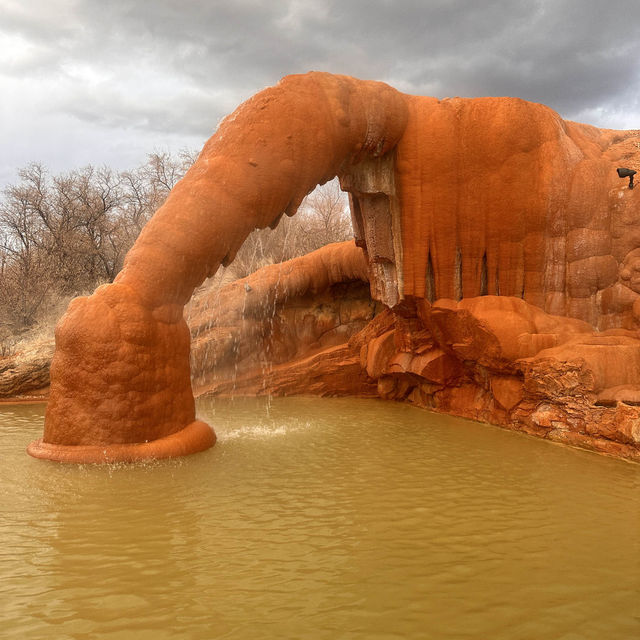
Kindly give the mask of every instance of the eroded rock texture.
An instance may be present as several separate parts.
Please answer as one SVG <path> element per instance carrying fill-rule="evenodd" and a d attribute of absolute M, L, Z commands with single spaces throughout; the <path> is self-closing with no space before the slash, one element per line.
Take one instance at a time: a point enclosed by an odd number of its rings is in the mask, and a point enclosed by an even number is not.
<path fill-rule="evenodd" d="M 115 283 L 72 303 L 58 328 L 44 438 L 30 447 L 32 455 L 66 460 L 127 459 L 158 455 L 149 446 L 169 438 L 163 456 L 199 450 L 213 443 L 213 432 L 196 420 L 189 371 L 190 335 L 182 309 L 202 280 L 230 261 L 250 230 L 276 224 L 282 214 L 293 215 L 306 192 L 337 174 L 350 196 L 357 247 L 364 249 L 364 259 L 338 249 L 330 260 L 314 257 L 289 272 L 286 296 L 271 270 L 226 290 L 213 323 L 194 338 L 197 384 L 222 391 L 337 393 L 338 382 L 352 393 L 369 394 L 373 384 L 379 395 L 517 428 L 548 437 L 634 457 L 638 449 L 635 403 L 640 392 L 636 359 L 640 313 L 640 189 L 631 190 L 615 173 L 618 166 L 638 168 L 638 132 L 607 131 L 564 121 L 547 107 L 510 98 L 436 99 L 403 95 L 384 84 L 315 73 L 291 77 L 255 96 L 224 121 L 196 162 L 141 234 Z M 359 311 L 375 308 L 363 295 L 366 276 L 373 298 L 387 308 L 346 340 L 364 318 Z M 212 349 L 228 372 L 210 377 L 207 349 Z M 343 323 L 352 311 L 356 321 Z"/>
<path fill-rule="evenodd" d="M 6 398 L 25 400 L 36 397 L 43 398 L 43 389 L 49 386 L 49 372 L 51 359 L 53 354 L 54 346 L 52 341 L 45 339 L 34 343 L 27 347 L 18 347 L 13 354 L 0 358 L 0 402 Z"/>
<path fill-rule="evenodd" d="M 510 98 L 446 99 L 407 97 L 409 113 L 406 131 L 386 167 L 380 160 L 353 168 L 358 178 L 343 180 L 343 188 L 354 192 L 353 216 L 356 230 L 374 262 L 384 265 L 393 262 L 402 294 L 432 301 L 486 295 L 516 296 L 550 313 L 583 319 L 597 328 L 638 327 L 632 307 L 640 290 L 640 255 L 639 247 L 640 196 L 618 178 L 615 168 L 620 164 L 640 163 L 639 132 L 607 131 L 562 120 L 555 112 L 541 105 Z M 381 274 L 381 289 L 388 289 Z M 386 298 L 393 307 L 393 297 Z"/>
<path fill-rule="evenodd" d="M 207 291 L 194 299 L 188 311 L 192 335 L 192 373 L 195 393 L 235 394 L 280 394 L 311 393 L 315 395 L 376 395 L 376 386 L 360 367 L 358 355 L 348 349 L 348 340 L 367 325 L 384 306 L 370 297 L 368 267 L 362 250 L 349 242 L 329 245 L 302 257 L 264 268 L 219 290 Z"/>
<path fill-rule="evenodd" d="M 640 460 L 640 343 L 637 332 L 620 329 L 599 332 L 582 320 L 549 314 L 519 298 L 487 295 L 457 301 L 442 299 L 432 304 L 423 299 L 414 299 L 392 308 L 373 304 L 357 279 L 349 282 L 349 290 L 358 294 L 350 298 L 333 281 L 321 277 L 314 296 L 294 295 L 272 306 L 274 287 L 287 287 L 287 277 L 295 274 L 296 261 L 292 261 L 282 270 L 288 275 L 281 279 L 275 267 L 269 267 L 223 289 L 219 295 L 204 296 L 195 317 L 209 318 L 207 326 L 192 321 L 194 335 L 194 366 L 199 392 L 220 395 L 276 394 L 356 395 L 408 402 L 425 408 L 498 425 L 548 439 L 633 460 Z M 335 273 L 341 273 L 340 262 L 353 260 L 353 245 L 345 245 L 343 252 L 330 247 Z M 205 305 L 218 310 L 217 301 L 224 298 L 227 311 L 204 312 Z M 250 314 L 238 312 L 255 291 Z M 325 249 L 302 259 L 321 263 Z M 355 321 L 335 331 L 337 316 Z M 321 308 L 320 315 L 334 321 L 318 324 L 316 315 Z M 271 309 L 267 315 L 254 314 L 263 305 Z M 247 292 L 244 286 L 250 282 L 262 285 Z M 289 344 L 286 350 L 272 348 L 272 344 Z M 316 328 L 303 334 L 296 333 L 306 326 Z M 327 342 L 317 338 L 331 336 Z"/>
<path fill-rule="evenodd" d="M 30 455 L 67 461 L 134 459 L 158 456 L 149 446 L 155 439 L 173 438 L 163 451 L 168 455 L 201 450 L 216 441 L 212 430 L 196 421 L 189 367 L 190 334 L 182 313 L 195 288 L 223 264 L 228 264 L 252 229 L 275 225 L 283 214 L 293 215 L 304 197 L 318 184 L 333 178 L 345 167 L 367 157 L 381 156 L 393 149 L 402 135 L 408 116 L 404 96 L 385 84 L 320 73 L 289 77 L 251 98 L 226 119 L 204 147 L 198 159 L 143 230 L 114 283 L 100 288 L 91 296 L 74 300 L 56 328 L 56 350 L 51 367 L 51 388 L 43 438 L 29 445 Z"/>

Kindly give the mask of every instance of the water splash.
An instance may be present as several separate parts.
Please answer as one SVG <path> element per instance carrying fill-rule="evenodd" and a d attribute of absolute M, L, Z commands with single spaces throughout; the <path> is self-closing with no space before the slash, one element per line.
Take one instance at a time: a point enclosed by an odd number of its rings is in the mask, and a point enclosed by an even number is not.
<path fill-rule="evenodd" d="M 259 423 L 252 425 L 241 426 L 219 434 L 219 441 L 223 443 L 229 441 L 239 439 L 263 439 L 287 436 L 297 432 L 302 432 L 307 430 L 312 426 L 309 421 L 303 422 L 297 421 L 292 423 L 278 424 Z M 266 405 L 267 413 L 271 407 L 271 401 Z"/>

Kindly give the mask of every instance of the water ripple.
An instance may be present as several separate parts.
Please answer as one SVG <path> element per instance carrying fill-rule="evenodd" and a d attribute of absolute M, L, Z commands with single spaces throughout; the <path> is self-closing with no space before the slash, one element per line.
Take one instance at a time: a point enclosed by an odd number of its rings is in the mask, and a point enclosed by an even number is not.
<path fill-rule="evenodd" d="M 199 414 L 213 425 L 220 439 L 215 448 L 187 459 L 136 465 L 66 466 L 31 460 L 23 449 L 42 429 L 42 407 L 22 407 L 0 410 L 0 434 L 4 462 L 0 467 L 0 596 L 5 634 L 23 638 L 225 638 L 386 639 L 390 638 L 595 639 L 630 639 L 638 636 L 640 469 L 636 466 L 556 446 L 491 427 L 378 401 L 296 399 L 199 402 Z"/>

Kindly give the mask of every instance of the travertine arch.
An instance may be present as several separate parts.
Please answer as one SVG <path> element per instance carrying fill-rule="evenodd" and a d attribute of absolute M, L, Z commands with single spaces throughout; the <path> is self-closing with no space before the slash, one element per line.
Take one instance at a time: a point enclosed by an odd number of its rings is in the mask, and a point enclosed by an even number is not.
<path fill-rule="evenodd" d="M 514 98 L 439 99 L 401 94 L 385 84 L 321 73 L 287 77 L 239 106 L 206 144 L 197 161 L 142 232 L 114 283 L 98 289 L 91 297 L 74 300 L 58 326 L 44 436 L 29 447 L 31 455 L 59 460 L 92 461 L 180 455 L 209 447 L 216 437 L 208 426 L 196 421 L 189 367 L 189 332 L 181 314 L 195 287 L 233 257 L 252 229 L 275 225 L 283 214 L 293 215 L 304 196 L 317 185 L 337 176 L 351 194 L 356 240 L 367 249 L 372 295 L 391 307 L 402 301 L 470 298 L 487 295 L 513 296 L 555 315 L 579 318 L 597 328 L 640 327 L 640 296 L 630 272 L 640 271 L 636 250 L 640 245 L 640 189 L 630 190 L 615 174 L 617 164 L 638 167 L 638 131 L 616 132 L 568 122 L 547 107 Z"/>
<path fill-rule="evenodd" d="M 206 448 L 216 441 L 212 429 L 196 420 L 189 368 L 189 331 L 181 314 L 194 289 L 221 264 L 228 264 L 252 229 L 275 225 L 282 214 L 293 215 L 307 192 L 368 156 L 382 156 L 397 144 L 406 126 L 407 110 L 404 96 L 386 84 L 321 73 L 286 77 L 276 86 L 258 93 L 225 119 L 193 165 L 141 233 L 113 284 L 100 287 L 91 297 L 74 299 L 56 329 L 56 350 L 51 369 L 51 388 L 43 438 L 29 445 L 30 455 L 64 461 L 86 462 L 180 455 Z"/>

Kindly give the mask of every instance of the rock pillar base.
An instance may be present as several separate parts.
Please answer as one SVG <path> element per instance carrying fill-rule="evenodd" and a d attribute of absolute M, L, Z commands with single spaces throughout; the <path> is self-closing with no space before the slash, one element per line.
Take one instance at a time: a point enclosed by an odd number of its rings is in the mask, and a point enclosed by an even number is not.
<path fill-rule="evenodd" d="M 146 460 L 178 457 L 206 450 L 216 443 L 216 435 L 212 428 L 204 422 L 196 420 L 178 432 L 159 439 L 146 442 L 97 445 L 63 445 L 44 442 L 41 438 L 31 442 L 27 448 L 27 452 L 35 458 L 46 459 L 66 463 L 96 463 L 137 462 Z"/>

